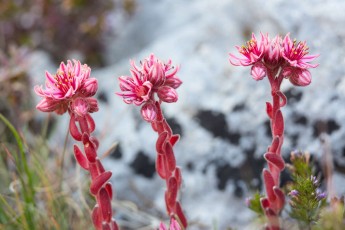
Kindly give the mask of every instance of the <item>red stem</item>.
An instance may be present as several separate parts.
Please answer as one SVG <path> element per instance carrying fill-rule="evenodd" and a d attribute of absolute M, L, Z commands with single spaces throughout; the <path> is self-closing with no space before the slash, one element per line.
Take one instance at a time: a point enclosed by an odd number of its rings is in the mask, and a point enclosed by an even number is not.
<path fill-rule="evenodd" d="M 92 118 L 89 114 L 83 117 L 77 116 L 75 120 L 71 120 L 79 123 L 80 132 L 82 136 L 81 140 L 74 139 L 77 141 L 81 141 L 84 145 L 84 156 L 80 156 L 81 150 L 77 147 L 75 147 L 75 155 L 78 163 L 83 166 L 89 171 L 91 180 L 90 191 L 96 200 L 96 204 L 91 216 L 95 227 L 98 230 L 106 229 L 115 230 L 119 230 L 118 226 L 116 222 L 112 217 L 113 215 L 111 205 L 112 194 L 112 190 L 110 182 L 108 182 L 111 176 L 111 171 L 105 171 L 102 165 L 97 156 L 98 141 L 95 137 L 91 137 L 92 132 L 95 127 L 88 127 L 95 124 Z M 75 130 L 76 124 L 70 124 L 70 130 L 72 125 Z M 71 116 L 75 116 L 72 113 Z M 89 161 L 86 164 L 85 161 Z"/>
<path fill-rule="evenodd" d="M 281 156 L 281 149 L 283 142 L 284 136 L 283 131 L 284 127 L 284 123 L 283 118 L 280 111 L 281 107 L 281 96 L 285 96 L 280 92 L 280 88 L 283 78 L 282 74 L 277 75 L 278 70 L 272 70 L 268 69 L 267 74 L 271 87 L 272 101 L 272 110 L 269 116 L 270 120 L 272 136 L 272 144 L 268 149 L 269 154 L 276 154 L 275 161 L 272 162 L 272 155 L 267 155 L 267 159 L 271 159 L 271 161 L 268 161 L 268 171 L 264 171 L 264 181 L 266 189 L 267 194 L 269 194 L 268 198 L 262 199 L 266 203 L 262 203 L 268 222 L 266 229 L 269 230 L 279 230 L 279 214 L 285 202 L 285 200 L 279 188 L 280 174 L 282 167 L 278 167 L 273 162 L 279 163 L 284 162 Z M 278 145 L 273 142 L 277 137 L 279 141 Z"/>
<path fill-rule="evenodd" d="M 165 119 L 160 106 L 160 102 L 156 102 L 157 116 L 156 120 L 153 122 L 153 126 L 157 128 L 155 130 L 158 134 L 158 138 L 162 133 L 167 132 L 168 134 L 164 142 L 162 144 L 159 138 L 157 140 L 157 144 L 159 147 L 159 151 L 163 151 L 163 153 L 156 153 L 164 155 L 164 160 L 163 164 L 164 170 L 165 180 L 167 188 L 165 195 L 165 199 L 167 210 L 168 215 L 172 218 L 179 222 L 182 229 L 186 229 L 188 225 L 184 214 L 181 209 L 180 204 L 177 200 L 177 195 L 179 192 L 180 186 L 180 182 L 181 178 L 176 178 L 175 174 L 178 169 L 176 166 L 175 157 L 173 151 L 173 144 L 170 143 L 170 139 L 173 135 L 171 128 Z M 163 145 L 163 147 L 159 146 Z"/>

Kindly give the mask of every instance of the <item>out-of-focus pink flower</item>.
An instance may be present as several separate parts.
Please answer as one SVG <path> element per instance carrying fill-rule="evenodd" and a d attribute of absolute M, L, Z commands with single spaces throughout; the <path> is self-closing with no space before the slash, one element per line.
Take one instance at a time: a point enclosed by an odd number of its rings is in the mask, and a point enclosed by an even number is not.
<path fill-rule="evenodd" d="M 177 221 L 176 220 L 172 218 L 170 222 L 170 226 L 169 229 L 167 229 L 163 222 L 160 223 L 159 230 L 181 230 L 181 228 Z"/>
<path fill-rule="evenodd" d="M 35 86 L 34 91 L 35 89 L 36 94 L 43 98 L 36 107 L 38 109 L 44 112 L 52 112 L 54 111 L 58 114 L 62 114 L 68 110 L 71 102 L 76 98 L 80 97 L 84 98 L 92 96 L 96 93 L 98 86 L 97 80 L 94 78 L 90 78 L 90 74 L 91 70 L 87 65 L 81 65 L 79 61 L 74 60 L 72 61 L 68 60 L 67 65 L 62 62 L 60 66 L 55 75 L 53 75 L 46 71 L 46 88 L 44 89 L 40 86 Z"/>
<path fill-rule="evenodd" d="M 265 39 L 263 34 L 261 34 L 261 41 L 259 44 L 254 34 L 253 32 L 252 35 L 252 39 L 247 42 L 246 45 L 240 46 L 242 47 L 236 46 L 237 50 L 238 49 L 239 53 L 243 55 L 244 57 L 245 58 L 240 58 L 230 53 L 230 63 L 236 66 L 248 66 L 253 64 L 261 59 L 263 55 L 265 50 L 264 48 Z"/>
<path fill-rule="evenodd" d="M 141 109 L 141 114 L 144 120 L 148 122 L 153 122 L 156 118 L 157 114 L 157 110 L 155 104 L 151 102 L 148 102 L 144 104 Z"/>
<path fill-rule="evenodd" d="M 169 86 L 163 86 L 159 88 L 157 94 L 160 99 L 165 102 L 170 103 L 176 102 L 178 99 L 178 95 L 175 89 Z"/>
<path fill-rule="evenodd" d="M 311 64 L 308 62 L 310 62 L 316 59 L 319 55 L 306 55 L 309 53 L 309 49 L 305 41 L 296 43 L 296 40 L 292 41 L 290 38 L 289 34 L 287 34 L 284 39 L 283 44 L 283 50 L 282 55 L 285 60 L 293 67 L 296 67 L 304 69 L 309 68 L 314 68 L 318 66 L 318 64 Z"/>

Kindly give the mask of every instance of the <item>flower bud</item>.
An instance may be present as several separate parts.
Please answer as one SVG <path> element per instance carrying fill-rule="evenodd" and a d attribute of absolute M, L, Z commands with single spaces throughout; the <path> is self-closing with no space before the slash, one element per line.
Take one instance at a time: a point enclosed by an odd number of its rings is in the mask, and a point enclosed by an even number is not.
<path fill-rule="evenodd" d="M 94 95 L 95 95 L 96 91 L 97 93 L 98 87 L 98 83 L 97 79 L 93 78 L 88 78 L 90 79 L 86 79 L 82 87 L 82 91 L 83 95 L 88 96 L 86 97 L 90 97 Z"/>
<path fill-rule="evenodd" d="M 172 103 L 177 101 L 178 100 L 178 96 L 177 93 L 174 88 L 173 88 L 169 86 L 163 86 L 159 88 L 157 92 L 159 98 L 163 101 L 168 103 Z"/>
<path fill-rule="evenodd" d="M 251 68 L 251 74 L 253 78 L 254 79 L 258 81 L 258 80 L 262 80 L 266 75 L 266 68 L 263 63 L 259 62 L 255 63 Z"/>
<path fill-rule="evenodd" d="M 76 99 L 72 101 L 71 106 L 71 110 L 77 115 L 81 117 L 86 115 L 88 112 L 89 108 L 88 104 L 85 100 L 80 98 L 76 98 Z"/>
<path fill-rule="evenodd" d="M 163 84 L 165 79 L 165 76 L 163 68 L 161 63 L 157 62 L 155 62 L 151 67 L 149 71 L 148 78 L 148 80 L 152 83 L 153 87 L 153 88 L 157 88 Z"/>
<path fill-rule="evenodd" d="M 283 70 L 283 75 L 285 78 L 289 78 L 290 81 L 293 85 L 298 86 L 306 86 L 310 84 L 311 82 L 311 75 L 309 71 L 305 69 L 296 68 L 292 67 L 285 67 Z"/>
<path fill-rule="evenodd" d="M 150 102 L 148 102 L 144 104 L 141 109 L 141 114 L 144 120 L 148 122 L 152 122 L 155 121 L 157 114 L 156 108 L 154 104 Z"/>
<path fill-rule="evenodd" d="M 164 85 L 167 86 L 169 86 L 175 89 L 177 89 L 182 83 L 182 81 L 176 76 L 172 76 L 174 77 L 166 78 Z"/>

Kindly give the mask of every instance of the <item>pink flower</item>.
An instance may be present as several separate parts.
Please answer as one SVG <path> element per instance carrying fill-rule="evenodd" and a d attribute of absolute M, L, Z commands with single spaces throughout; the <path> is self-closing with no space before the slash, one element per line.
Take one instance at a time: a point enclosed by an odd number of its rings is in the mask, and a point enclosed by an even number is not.
<path fill-rule="evenodd" d="M 261 59 L 263 55 L 265 50 L 264 48 L 265 39 L 263 34 L 261 34 L 261 42 L 258 44 L 257 40 L 253 32 L 252 37 L 252 39 L 247 42 L 246 45 L 240 46 L 242 47 L 236 46 L 237 50 L 238 49 L 239 53 L 243 55 L 244 57 L 245 58 L 240 58 L 230 53 L 230 63 L 236 66 L 247 66 L 251 65 L 255 63 Z"/>
<path fill-rule="evenodd" d="M 36 107 L 38 109 L 44 112 L 52 112 L 54 111 L 58 114 L 62 114 L 66 112 L 69 108 L 70 104 L 74 99 L 79 97 L 84 98 L 92 96 L 96 93 L 98 86 L 97 80 L 94 78 L 90 78 L 90 74 L 91 70 L 87 65 L 81 65 L 79 61 L 73 60 L 73 64 L 69 59 L 66 66 L 63 62 L 60 65 L 60 66 L 55 75 L 53 75 L 46 71 L 46 88 L 44 89 L 40 86 L 35 86 L 34 91 L 35 89 L 36 94 L 43 98 Z M 96 110 L 95 105 L 93 105 L 91 110 Z"/>
<path fill-rule="evenodd" d="M 267 33 L 264 37 L 264 50 L 265 48 L 264 55 L 264 60 L 266 65 L 270 67 L 275 67 L 279 62 L 281 58 L 282 42 L 282 37 L 278 35 L 276 36 L 271 40 L 268 35 Z"/>
<path fill-rule="evenodd" d="M 144 60 L 143 65 L 142 63 L 143 69 L 143 70 L 147 76 L 148 82 L 149 80 L 152 84 L 154 89 L 156 89 L 162 85 L 165 81 L 165 69 L 164 64 L 157 59 L 156 58 L 152 53 L 149 58 Z"/>
<path fill-rule="evenodd" d="M 169 103 L 175 102 L 178 100 L 178 96 L 175 90 L 183 83 L 176 75 L 178 68 L 172 66 L 171 59 L 167 63 L 163 63 L 152 54 L 140 64 L 142 65 L 137 67 L 133 60 L 130 62 L 131 66 L 131 76 L 119 76 L 120 88 L 122 92 L 115 93 L 123 98 L 124 102 L 129 104 L 133 103 L 138 106 L 150 101 L 154 102 L 156 93 L 160 100 Z M 147 121 L 151 119 L 146 115 L 154 115 L 145 108 L 142 112 L 143 118 Z"/>
<path fill-rule="evenodd" d="M 122 96 L 125 103 L 129 104 L 133 103 L 136 105 L 140 105 L 144 102 L 148 101 L 151 98 L 152 94 L 152 86 L 153 86 L 151 82 L 147 81 L 147 76 L 137 73 L 133 74 L 134 72 L 132 71 L 132 78 L 128 76 L 122 76 L 119 78 L 120 84 L 120 89 L 124 92 L 118 93 L 116 93 L 117 95 Z"/>
<path fill-rule="evenodd" d="M 305 86 L 311 84 L 311 73 L 306 69 L 318 67 L 318 64 L 311 64 L 310 62 L 316 59 L 319 55 L 308 55 L 308 48 L 305 42 L 296 43 L 296 41 L 291 41 L 289 34 L 286 35 L 284 39 L 278 35 L 271 39 L 269 38 L 268 34 L 265 35 L 261 34 L 261 41 L 259 45 L 253 33 L 251 41 L 247 42 L 247 46 L 237 47 L 238 51 L 246 58 L 238 58 L 231 54 L 230 55 L 230 63 L 237 66 L 238 65 L 247 66 L 251 65 L 251 75 L 256 80 L 262 80 L 269 72 L 270 76 L 270 82 L 274 79 L 281 79 L 284 77 L 290 80 L 293 85 L 300 86 Z"/>
<path fill-rule="evenodd" d="M 311 64 L 308 62 L 310 62 L 317 58 L 320 55 L 306 55 L 309 53 L 309 49 L 305 41 L 296 43 L 296 41 L 291 41 L 289 34 L 287 34 L 284 39 L 283 44 L 283 50 L 282 55 L 285 60 L 293 67 L 296 67 L 304 69 L 309 68 L 314 68 L 318 66 L 318 64 Z"/>
<path fill-rule="evenodd" d="M 165 224 L 161 222 L 159 228 L 159 230 L 181 230 L 181 228 L 176 220 L 172 218 L 171 221 L 169 229 L 167 229 L 165 225 L 163 225 Z"/>

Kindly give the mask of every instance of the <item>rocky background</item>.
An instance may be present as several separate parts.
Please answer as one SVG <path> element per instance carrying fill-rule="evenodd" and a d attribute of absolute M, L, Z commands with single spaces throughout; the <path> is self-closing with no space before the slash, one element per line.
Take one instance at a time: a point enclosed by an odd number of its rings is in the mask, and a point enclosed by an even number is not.
<path fill-rule="evenodd" d="M 256 229 L 252 222 L 255 215 L 246 208 L 245 199 L 257 190 L 262 190 L 261 172 L 265 162 L 262 156 L 271 140 L 269 121 L 265 112 L 265 102 L 271 99 L 267 79 L 257 82 L 251 78 L 249 68 L 230 66 L 227 53 L 236 51 L 234 46 L 244 44 L 250 37 L 251 33 L 268 32 L 271 37 L 288 33 L 298 40 L 306 40 L 312 54 L 321 54 L 317 61 L 321 66 L 311 70 L 313 81 L 308 87 L 294 87 L 287 81 L 281 86 L 289 102 L 283 109 L 286 125 L 286 136 L 282 152 L 288 162 L 290 152 L 297 149 L 310 152 L 321 170 L 324 155 L 331 152 L 334 163 L 334 188 L 338 196 L 345 193 L 344 179 L 345 165 L 345 80 L 344 75 L 345 57 L 345 2 L 340 0 L 328 0 L 292 1 L 236 0 L 208 1 L 204 0 L 158 0 L 135 1 L 134 13 L 115 11 L 106 18 L 110 28 L 115 27 L 117 32 L 104 37 L 104 67 L 91 67 L 93 76 L 97 78 L 100 85 L 98 95 L 101 110 L 93 115 L 97 123 L 97 132 L 100 138 L 100 152 L 112 151 L 104 160 L 106 167 L 113 172 L 112 181 L 119 204 L 117 215 L 131 222 L 134 230 L 151 222 L 157 227 L 160 219 L 165 219 L 164 194 L 165 184 L 155 173 L 155 145 L 156 135 L 148 124 L 141 119 L 139 108 L 124 103 L 114 93 L 119 90 L 117 77 L 129 74 L 129 59 L 139 61 L 152 53 L 164 60 L 172 59 L 173 63 L 181 67 L 179 75 L 184 84 L 178 89 L 179 97 L 177 104 L 164 104 L 163 109 L 174 131 L 182 136 L 175 148 L 177 163 L 181 167 L 184 181 L 181 197 L 183 207 L 191 224 L 189 229 L 225 229 L 231 227 L 239 229 Z M 37 50 L 30 57 L 30 72 L 33 84 L 43 84 L 45 71 L 55 72 L 58 65 L 47 52 Z M 54 116 L 58 124 L 49 141 L 53 148 L 62 148 L 68 124 L 67 117 Z M 282 184 L 289 180 L 288 173 L 283 173 Z M 137 205 L 131 209 L 123 209 L 124 205 L 130 206 L 133 202 Z M 72 53 L 70 57 L 84 58 L 77 53 Z M 47 114 L 37 114 L 39 118 Z M 116 149 L 110 149 L 116 143 Z"/>

